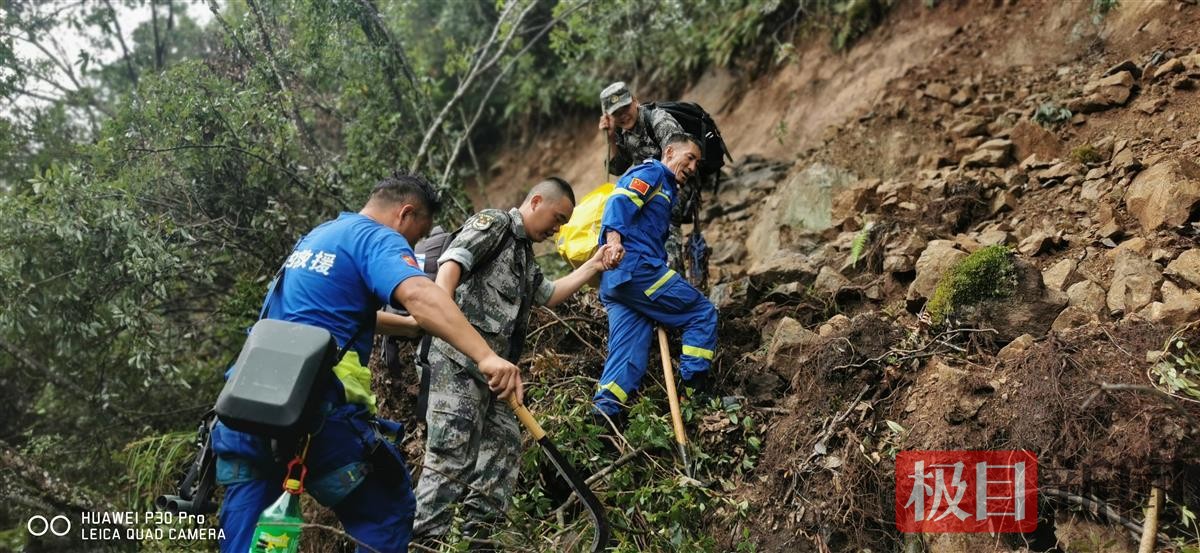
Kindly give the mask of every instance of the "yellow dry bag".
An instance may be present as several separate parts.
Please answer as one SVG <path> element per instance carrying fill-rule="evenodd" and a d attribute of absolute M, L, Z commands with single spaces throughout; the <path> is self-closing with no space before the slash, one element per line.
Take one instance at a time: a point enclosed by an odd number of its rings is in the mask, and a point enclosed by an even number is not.
<path fill-rule="evenodd" d="M 577 204 L 569 221 L 559 229 L 557 241 L 557 249 L 560 255 L 575 268 L 588 261 L 597 251 L 602 217 L 605 205 L 615 188 L 614 183 L 605 183 L 589 193 Z"/>

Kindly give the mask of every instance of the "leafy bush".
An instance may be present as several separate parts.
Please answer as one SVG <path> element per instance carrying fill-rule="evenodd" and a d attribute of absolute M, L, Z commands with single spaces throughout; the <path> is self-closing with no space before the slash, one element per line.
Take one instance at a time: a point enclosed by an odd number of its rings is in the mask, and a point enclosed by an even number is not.
<path fill-rule="evenodd" d="M 1096 148 L 1089 144 L 1086 144 L 1073 149 L 1070 154 L 1070 159 L 1082 164 L 1093 164 L 1103 161 L 1103 156 Z"/>
<path fill-rule="evenodd" d="M 1033 120 L 1044 127 L 1049 127 L 1056 126 L 1070 120 L 1073 115 L 1070 110 L 1051 102 L 1047 102 L 1040 105 L 1033 116 Z"/>
<path fill-rule="evenodd" d="M 1188 343 L 1181 339 L 1173 338 L 1168 345 L 1168 350 L 1164 352 L 1162 359 L 1152 367 L 1151 372 L 1158 377 L 1158 384 L 1171 394 L 1180 394 L 1191 399 L 1200 400 L 1200 355 L 1193 351 Z"/>

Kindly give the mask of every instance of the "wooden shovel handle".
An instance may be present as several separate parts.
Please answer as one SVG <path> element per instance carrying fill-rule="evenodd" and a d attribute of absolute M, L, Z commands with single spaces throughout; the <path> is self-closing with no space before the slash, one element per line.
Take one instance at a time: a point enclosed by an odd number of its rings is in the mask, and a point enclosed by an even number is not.
<path fill-rule="evenodd" d="M 676 388 L 672 366 L 667 335 L 664 329 L 659 327 L 657 331 L 665 385 L 671 412 L 674 433 L 677 443 L 681 445 L 687 445 L 687 438 L 682 416 L 679 399 Z"/>
<path fill-rule="evenodd" d="M 524 405 L 518 401 L 515 395 L 510 395 L 507 399 L 510 406 L 523 426 L 527 429 L 535 440 L 541 440 L 546 434 L 540 425 Z"/>

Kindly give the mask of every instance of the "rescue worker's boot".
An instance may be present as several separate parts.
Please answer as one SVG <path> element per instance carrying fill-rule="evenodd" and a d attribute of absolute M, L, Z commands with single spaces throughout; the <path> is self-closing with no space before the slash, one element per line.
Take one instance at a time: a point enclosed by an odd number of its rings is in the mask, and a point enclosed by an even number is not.
<path fill-rule="evenodd" d="M 694 402 L 700 404 L 707 403 L 711 397 L 711 382 L 710 371 L 704 371 L 693 374 L 691 379 L 682 380 L 686 395 Z"/>

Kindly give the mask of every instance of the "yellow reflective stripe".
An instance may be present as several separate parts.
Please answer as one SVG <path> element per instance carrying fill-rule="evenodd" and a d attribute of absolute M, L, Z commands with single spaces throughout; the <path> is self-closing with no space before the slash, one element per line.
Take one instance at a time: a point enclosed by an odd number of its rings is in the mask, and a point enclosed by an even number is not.
<path fill-rule="evenodd" d="M 683 345 L 682 350 L 682 354 L 705 359 L 712 360 L 713 356 L 713 351 L 706 349 L 687 345 Z"/>
<path fill-rule="evenodd" d="M 638 208 L 642 207 L 644 202 L 640 196 L 635 192 L 628 189 L 616 188 L 614 190 L 614 194 L 619 194 L 626 197 L 632 201 Z"/>
<path fill-rule="evenodd" d="M 661 197 L 669 203 L 670 203 L 670 199 L 665 193 L 660 190 L 653 195 L 656 197 Z"/>
<path fill-rule="evenodd" d="M 615 381 L 600 386 L 600 390 L 609 390 L 619 401 L 623 403 L 627 401 L 628 395 Z"/>
<path fill-rule="evenodd" d="M 356 351 L 350 350 L 332 370 L 343 386 L 346 402 L 365 405 L 373 415 L 377 412 L 376 395 L 371 392 L 371 374 L 369 369 L 360 364 Z"/>
<path fill-rule="evenodd" d="M 674 270 L 669 270 L 644 292 L 647 296 L 653 295 L 657 290 L 674 276 L 677 274 Z"/>

